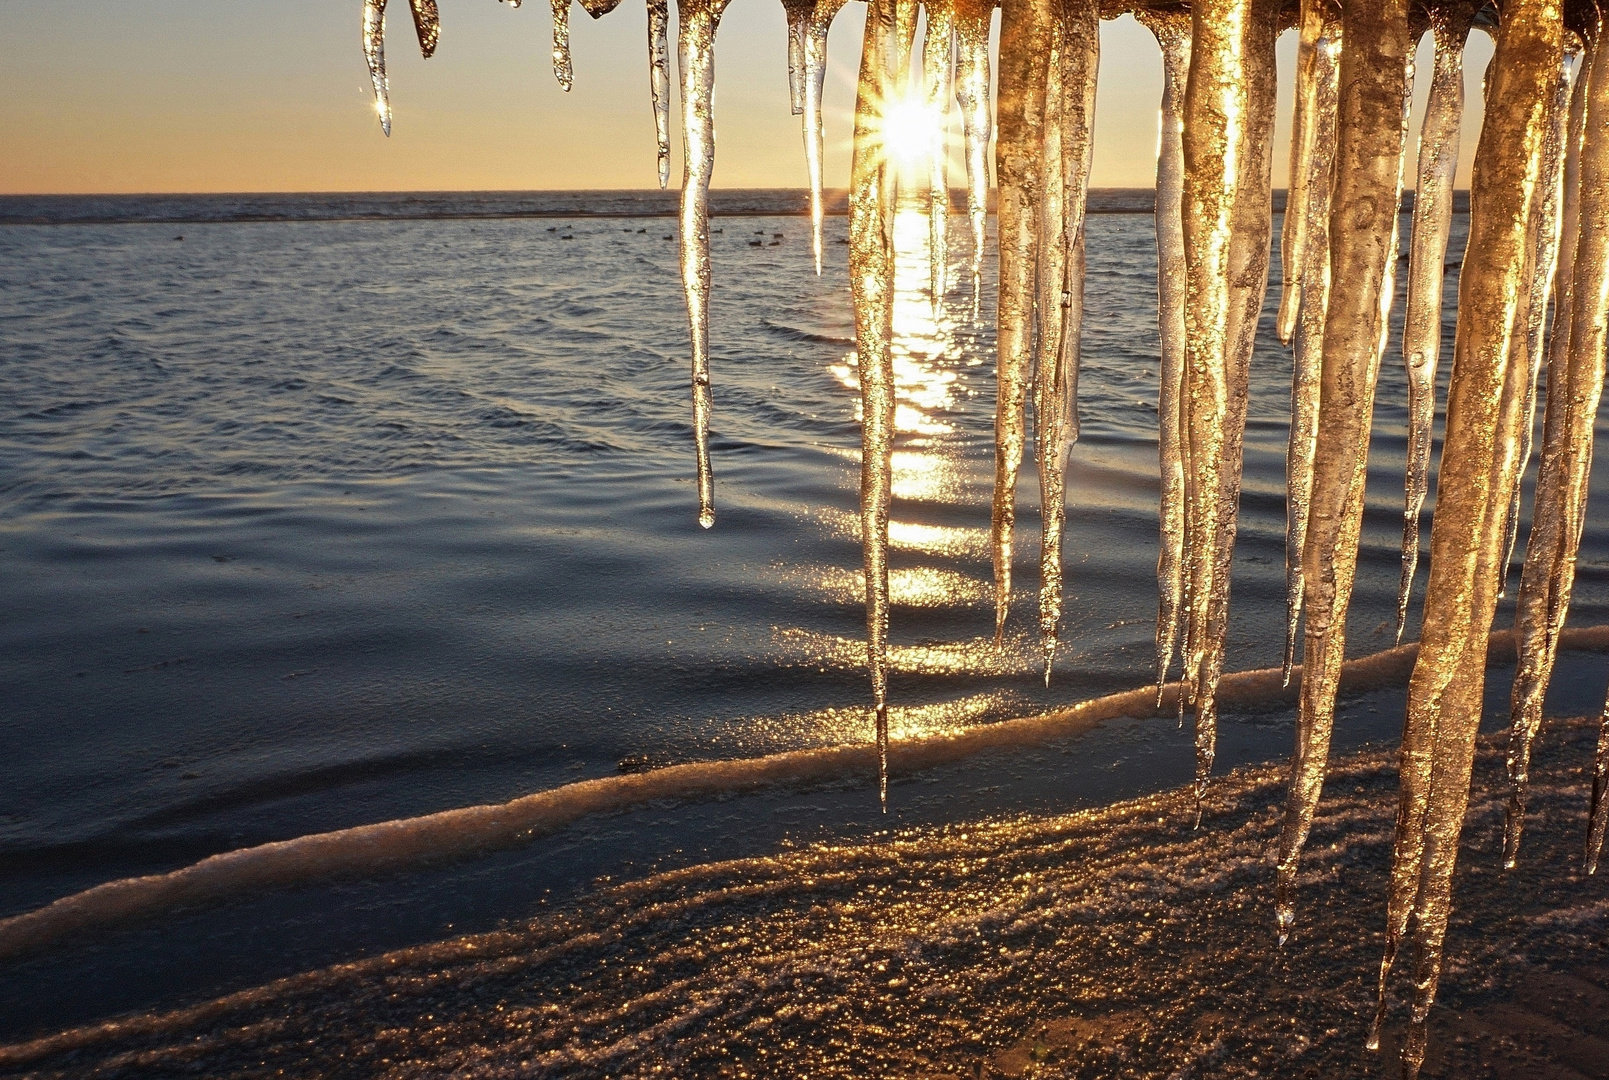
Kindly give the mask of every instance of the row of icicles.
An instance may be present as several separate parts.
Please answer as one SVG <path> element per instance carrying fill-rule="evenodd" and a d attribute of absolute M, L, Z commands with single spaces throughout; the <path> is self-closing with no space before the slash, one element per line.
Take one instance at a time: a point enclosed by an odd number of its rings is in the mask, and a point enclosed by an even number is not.
<path fill-rule="evenodd" d="M 1463 48 L 1475 25 L 1496 36 L 1474 169 L 1421 644 L 1410 683 L 1380 996 L 1369 1044 L 1377 1046 L 1395 954 L 1405 938 L 1417 945 L 1405 1073 L 1418 1073 L 1438 983 L 1483 692 L 1487 637 L 1517 538 L 1521 489 L 1545 369 L 1544 441 L 1517 606 L 1518 668 L 1513 687 L 1504 865 L 1514 866 L 1524 820 L 1529 758 L 1567 609 L 1582 530 L 1609 316 L 1609 50 L 1599 62 L 1603 13 L 1584 0 L 1415 3 L 1391 0 L 1199 0 L 1190 11 L 1168 3 L 1133 11 L 1160 43 L 1164 75 L 1155 212 L 1159 260 L 1161 537 L 1156 657 L 1159 703 L 1176 654 L 1183 664 L 1177 707 L 1195 712 L 1197 821 L 1213 761 L 1252 349 L 1270 271 L 1276 37 L 1294 21 L 1300 30 L 1277 334 L 1295 349 L 1287 477 L 1287 678 L 1301 674 L 1297 742 L 1277 863 L 1277 920 L 1282 943 L 1294 920 L 1297 865 L 1324 781 L 1358 547 L 1375 384 L 1388 339 L 1417 42 L 1431 32 L 1435 59 L 1418 149 L 1404 336 L 1410 419 L 1397 636 L 1406 623 L 1429 471 L 1443 288 L 1463 106 Z M 991 113 L 996 113 L 999 253 L 996 480 L 992 524 L 998 642 L 1010 607 L 1015 493 L 1031 396 L 1042 511 L 1040 622 L 1048 682 L 1062 612 L 1061 549 L 1067 457 L 1078 433 L 1076 396 L 1100 19 L 1121 13 L 1089 0 L 1005 0 L 1001 7 L 997 109 L 990 99 L 990 0 L 927 2 L 920 66 L 923 99 L 944 130 L 954 97 L 964 133 L 976 313 L 985 227 Z M 917 0 L 867 0 L 849 192 L 850 265 L 863 415 L 861 510 L 881 799 L 887 790 L 887 545 L 895 398 L 890 349 L 897 169 L 881 148 L 880 117 L 908 88 L 918 25 Z M 713 40 L 727 0 L 686 0 L 679 6 L 678 47 L 684 150 L 679 252 L 691 334 L 700 524 L 714 524 L 708 436 L 708 192 L 713 166 Z M 828 27 L 845 0 L 785 0 L 792 111 L 802 115 L 817 273 L 822 260 L 822 100 Z M 661 187 L 670 175 L 667 0 L 648 0 L 650 77 Z M 1609 818 L 1609 708 L 1594 767 L 1587 866 L 1593 872 Z M 364 44 L 383 126 L 389 134 L 382 0 L 365 0 Z M 937 143 L 927 189 L 933 252 L 946 252 L 947 155 Z M 568 0 L 553 0 L 555 75 L 569 90 Z M 409 0 L 424 55 L 439 36 L 435 0 Z M 932 258 L 934 301 L 945 293 L 946 258 Z M 598 18 L 619 0 L 582 2 Z"/>

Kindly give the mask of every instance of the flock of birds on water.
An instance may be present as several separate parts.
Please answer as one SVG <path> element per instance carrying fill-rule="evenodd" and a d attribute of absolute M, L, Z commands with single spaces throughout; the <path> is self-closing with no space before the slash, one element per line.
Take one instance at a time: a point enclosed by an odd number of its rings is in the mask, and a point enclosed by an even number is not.
<path fill-rule="evenodd" d="M 974 312 L 981 287 L 991 137 L 998 190 L 997 413 L 992 537 L 998 642 L 1010 608 L 1016 483 L 1026 447 L 1030 396 L 1042 523 L 1038 616 L 1048 679 L 1062 613 L 1061 544 L 1068 454 L 1079 433 L 1076 400 L 1085 256 L 1083 230 L 1093 145 L 1100 20 L 1130 13 L 1155 35 L 1164 61 L 1155 214 L 1159 265 L 1161 536 L 1156 654 L 1158 702 L 1179 657 L 1178 707 L 1195 715 L 1197 820 L 1213 763 L 1253 341 L 1268 284 L 1274 215 L 1271 179 L 1278 35 L 1299 30 L 1288 190 L 1282 228 L 1278 337 L 1295 351 L 1288 455 L 1285 680 L 1300 676 L 1297 740 L 1277 858 L 1276 913 L 1282 943 L 1295 920 L 1297 867 L 1324 781 L 1358 547 L 1373 399 L 1393 302 L 1417 44 L 1431 33 L 1434 59 L 1417 152 L 1403 345 L 1411 399 L 1396 636 L 1407 622 L 1429 471 L 1445 272 L 1464 104 L 1463 48 L 1474 27 L 1495 37 L 1474 168 L 1420 643 L 1409 686 L 1379 999 L 1369 1043 L 1377 1046 L 1399 946 L 1416 945 L 1403 1074 L 1418 1075 L 1440 974 L 1484 687 L 1487 639 L 1517 541 L 1521 492 L 1539 401 L 1545 417 L 1533 511 L 1517 599 L 1504 865 L 1515 866 L 1524 826 L 1530 756 L 1570 599 L 1585 510 L 1609 319 L 1609 66 L 1603 11 L 1590 0 L 1157 0 L 1004 0 L 999 5 L 997 100 L 991 100 L 990 30 L 995 0 L 927 0 L 919 56 L 917 0 L 868 0 L 855 110 L 849 201 L 849 255 L 863 421 L 861 489 L 868 651 L 885 809 L 887 780 L 888 528 L 895 398 L 892 364 L 893 219 L 901 178 L 881 135 L 890 104 L 916 93 L 936 122 L 929 184 L 903 197 L 927 200 L 932 252 L 948 251 L 945 138 L 953 99 L 964 139 Z M 714 163 L 714 41 L 727 0 L 681 0 L 677 28 L 684 163 L 678 249 L 690 329 L 700 524 L 715 522 L 708 434 L 709 187 Z M 846 0 L 785 0 L 792 112 L 802 115 L 816 270 L 822 268 L 823 96 L 828 28 Z M 670 175 L 668 0 L 647 0 L 649 68 L 661 187 Z M 383 128 L 391 132 L 384 55 L 384 0 L 364 0 L 363 42 Z M 1593 873 L 1609 821 L 1609 718 L 1594 760 L 1586 870 Z M 552 0 L 554 74 L 569 91 L 568 0 Z M 430 57 L 440 35 L 436 0 L 409 0 L 421 50 Z M 947 258 L 931 258 L 935 302 L 946 293 Z M 595 19 L 620 0 L 580 0 Z"/>

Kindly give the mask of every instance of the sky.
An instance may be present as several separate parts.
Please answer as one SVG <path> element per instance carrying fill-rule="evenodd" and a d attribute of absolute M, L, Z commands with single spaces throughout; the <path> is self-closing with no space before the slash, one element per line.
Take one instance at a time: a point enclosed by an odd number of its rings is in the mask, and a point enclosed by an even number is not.
<path fill-rule="evenodd" d="M 440 0 L 443 33 L 435 58 L 421 60 L 404 0 L 391 0 L 387 55 L 395 120 L 390 140 L 380 133 L 360 44 L 361 0 L 0 0 L 7 30 L 0 84 L 7 115 L 0 122 L 0 193 L 70 193 L 644 188 L 658 183 L 648 87 L 645 8 L 632 0 L 597 22 L 575 5 L 570 16 L 575 89 L 562 93 L 551 72 L 549 5 L 533 0 L 517 10 L 493 0 Z M 716 52 L 717 187 L 800 187 L 806 183 L 799 121 L 788 108 L 783 8 L 776 0 L 732 0 L 722 21 Z M 1093 185 L 1148 188 L 1153 182 L 1161 63 L 1150 34 L 1126 17 L 1103 24 Z M 825 106 L 828 185 L 847 183 L 851 117 L 864 7 L 851 3 L 833 24 Z M 1462 187 L 1480 124 L 1480 76 L 1493 50 L 1479 31 L 1468 47 Z M 1281 104 L 1274 184 L 1284 186 L 1295 37 L 1292 31 L 1280 39 Z M 1428 38 L 1421 48 L 1413 138 L 1426 92 L 1430 58 Z M 680 141 L 673 147 L 673 185 L 680 176 Z M 962 183 L 957 153 L 951 182 Z"/>

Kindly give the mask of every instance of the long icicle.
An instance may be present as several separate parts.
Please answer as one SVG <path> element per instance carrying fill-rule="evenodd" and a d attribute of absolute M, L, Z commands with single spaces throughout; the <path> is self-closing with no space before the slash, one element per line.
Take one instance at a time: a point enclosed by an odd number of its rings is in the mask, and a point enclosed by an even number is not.
<path fill-rule="evenodd" d="M 892 90 L 898 0 L 870 0 L 867 9 L 856 105 L 851 178 L 849 194 L 850 280 L 856 323 L 856 340 L 862 415 L 861 522 L 867 606 L 867 647 L 875 710 L 875 736 L 878 750 L 880 804 L 886 813 L 888 740 L 887 691 L 888 570 L 887 557 L 895 399 L 891 351 L 894 259 L 893 243 L 894 177 L 881 145 L 882 109 Z"/>
<path fill-rule="evenodd" d="M 692 356 L 692 394 L 700 526 L 708 528 L 714 524 L 713 480 L 708 448 L 710 397 L 708 308 L 710 288 L 708 193 L 714 166 L 715 137 L 713 111 L 715 34 L 727 0 L 683 0 L 679 6 L 678 47 L 684 151 L 684 176 L 679 217 L 679 247 L 681 275 L 689 322 Z"/>
<path fill-rule="evenodd" d="M 1324 326 L 1330 286 L 1330 214 L 1336 141 L 1342 27 L 1338 9 L 1323 0 L 1309 0 L 1313 7 L 1324 8 L 1321 33 L 1313 54 L 1312 149 L 1300 167 L 1310 174 L 1302 202 L 1308 221 L 1302 232 L 1303 261 L 1292 377 L 1291 417 L 1287 448 L 1286 617 L 1282 685 L 1290 685 L 1303 598 L 1302 561 L 1313 481 Z"/>
<path fill-rule="evenodd" d="M 1136 16 L 1156 37 L 1163 59 L 1163 91 L 1160 109 L 1155 214 L 1158 255 L 1158 317 L 1161 352 L 1158 405 L 1161 494 L 1159 513 L 1160 539 L 1157 571 L 1159 604 L 1155 638 L 1158 699 L 1159 705 L 1176 646 L 1182 607 L 1184 552 L 1184 474 L 1181 453 L 1181 407 L 1185 352 L 1185 270 L 1181 205 L 1184 163 L 1182 137 L 1183 101 L 1190 56 L 1190 21 L 1185 12 L 1156 13 L 1142 10 Z"/>
<path fill-rule="evenodd" d="M 929 121 L 932 125 L 932 143 L 930 148 L 929 223 L 930 298 L 935 315 L 939 313 L 948 290 L 948 213 L 949 209 L 948 158 L 949 106 L 953 95 L 954 43 L 952 10 L 947 0 L 931 0 L 925 6 L 927 20 L 923 51 L 923 70 Z"/>
<path fill-rule="evenodd" d="M 384 52 L 384 17 L 386 0 L 365 0 L 363 11 L 362 36 L 364 53 L 375 94 L 376 107 L 384 134 L 389 137 L 391 130 L 391 112 Z"/>
<path fill-rule="evenodd" d="M 824 131 L 822 121 L 822 99 L 825 81 L 828 37 L 832 21 L 846 0 L 816 0 L 807 28 L 804 44 L 804 94 L 803 131 L 807 168 L 809 178 L 812 231 L 812 249 L 816 274 L 821 275 L 823 259 L 824 198 Z"/>
<path fill-rule="evenodd" d="M 1214 574 L 1219 566 L 1216 543 L 1219 536 L 1220 486 L 1231 394 L 1231 249 L 1240 172 L 1238 156 L 1248 119 L 1248 83 L 1245 59 L 1247 23 L 1252 19 L 1252 0 L 1207 0 L 1192 7 L 1192 54 L 1185 99 L 1183 213 L 1187 282 L 1184 414 L 1186 486 L 1186 550 L 1189 554 L 1184 676 L 1194 689 L 1197 726 L 1196 796 L 1199 822 L 1204 773 L 1209 772 L 1215 731 L 1214 704 L 1202 692 Z"/>
<path fill-rule="evenodd" d="M 1070 75 L 1067 53 L 1072 44 L 1064 0 L 1057 0 L 1057 17 L 1053 23 L 1044 85 L 1043 128 L 1039 159 L 1041 196 L 1037 226 L 1037 327 L 1032 374 L 1034 414 L 1034 452 L 1041 492 L 1040 612 L 1042 622 L 1050 588 L 1054 587 L 1059 598 L 1061 586 L 1059 557 L 1050 568 L 1052 544 L 1059 555 L 1061 532 L 1058 512 L 1060 500 L 1055 489 L 1058 472 L 1052 450 L 1059 437 L 1060 420 L 1056 403 L 1064 327 L 1061 318 L 1063 292 L 1067 282 L 1066 177 L 1063 166 L 1064 109 L 1071 104 L 1063 80 Z M 1054 625 L 1048 636 L 1041 625 L 1042 643 L 1047 637 L 1053 651 Z M 1048 686 L 1051 658 L 1046 655 L 1045 679 Z"/>
<path fill-rule="evenodd" d="M 573 86 L 573 71 L 569 43 L 569 9 L 571 0 L 551 0 L 552 22 L 552 58 L 554 74 L 562 90 L 568 93 Z"/>
<path fill-rule="evenodd" d="M 1400 792 L 1377 1015 L 1370 1043 L 1376 1046 L 1386 1003 L 1386 983 L 1402 938 L 1411 931 L 1416 947 L 1411 1023 L 1402 1056 L 1405 1077 L 1416 1077 L 1426 1048 L 1428 1016 L 1436 995 L 1450 910 L 1452 876 L 1468 798 L 1476 735 L 1481 715 L 1487 638 L 1493 617 L 1509 485 L 1516 456 L 1505 449 L 1516 434 L 1524 377 L 1513 353 L 1524 346 L 1524 306 L 1529 297 L 1528 247 L 1551 99 L 1562 54 L 1562 20 L 1558 0 L 1514 0 L 1506 7 L 1488 77 L 1485 117 L 1472 177 L 1469 237 L 1459 289 L 1459 321 L 1431 541 L 1431 560 L 1419 652 L 1411 679 L 1400 759 Z"/>
<path fill-rule="evenodd" d="M 953 18 L 957 51 L 956 96 L 960 107 L 967 178 L 967 201 L 972 240 L 971 272 L 973 289 L 972 317 L 975 322 L 980 317 L 982 268 L 985 249 L 989 179 L 988 152 L 991 135 L 991 110 L 989 48 L 989 29 L 993 5 L 987 0 L 952 0 Z"/>
<path fill-rule="evenodd" d="M 670 94 L 668 28 L 669 21 L 668 0 L 647 0 L 648 44 L 651 98 L 655 124 L 659 186 L 662 190 L 667 187 L 670 173 Z"/>
<path fill-rule="evenodd" d="M 1499 599 L 1505 595 L 1508 575 L 1517 541 L 1524 476 L 1532 454 L 1538 389 L 1544 358 L 1542 346 L 1549 298 L 1557 268 L 1562 205 L 1563 161 L 1572 85 L 1571 56 L 1567 55 L 1558 75 L 1550 119 L 1549 138 L 1543 153 L 1542 171 L 1539 178 L 1540 198 L 1527 330 L 1528 382 L 1521 420 L 1518 467 L 1508 509 Z"/>
<path fill-rule="evenodd" d="M 1045 201 L 1046 228 L 1041 240 L 1041 268 L 1050 275 L 1049 288 L 1041 292 L 1041 345 L 1035 379 L 1036 456 L 1041 490 L 1041 542 L 1039 616 L 1045 680 L 1049 684 L 1064 602 L 1061 552 L 1065 512 L 1065 473 L 1072 446 L 1078 435 L 1076 399 L 1084 289 L 1084 221 L 1093 148 L 1095 99 L 1099 59 L 1099 11 L 1094 0 L 1066 0 L 1059 25 L 1059 72 L 1052 71 L 1047 79 L 1047 94 L 1060 93 L 1059 105 L 1047 101 L 1046 161 L 1057 176 L 1047 176 L 1047 192 L 1059 188 L 1059 215 L 1048 196 Z M 1049 131 L 1053 109 L 1059 132 Z M 1050 249 L 1059 251 L 1059 260 L 1045 257 Z"/>
<path fill-rule="evenodd" d="M 1282 343 L 1288 343 L 1296 329 L 1306 264 L 1305 257 L 1308 217 L 1309 186 L 1313 179 L 1312 161 L 1314 157 L 1320 86 L 1317 66 L 1319 49 L 1326 25 L 1326 5 L 1309 1 L 1301 5 L 1287 193 L 1283 217 L 1281 249 L 1281 295 L 1277 321 L 1277 334 Z"/>
<path fill-rule="evenodd" d="M 1555 322 L 1549 354 L 1544 434 L 1530 531 L 1516 606 L 1517 665 L 1511 695 L 1511 723 L 1507 756 L 1510 796 L 1505 824 L 1504 866 L 1514 867 L 1522 834 L 1527 797 L 1531 745 L 1541 724 L 1544 701 L 1571 595 L 1593 451 L 1593 427 L 1603 386 L 1603 346 L 1600 326 L 1606 317 L 1604 276 L 1609 263 L 1605 229 L 1596 221 L 1609 211 L 1608 175 L 1602 156 L 1593 162 L 1595 147 L 1582 143 L 1587 117 L 1590 69 L 1599 50 L 1596 43 L 1578 71 L 1567 127 L 1560 251 L 1555 293 Z M 1585 329 L 1589 337 L 1579 352 L 1574 341 L 1577 325 Z M 1575 321 L 1578 302 L 1583 308 L 1584 324 Z"/>
<path fill-rule="evenodd" d="M 1547 673 L 1539 670 L 1542 652 L 1561 627 L 1573 584 L 1573 543 L 1569 567 L 1555 561 L 1575 505 L 1569 464 L 1561 455 L 1571 438 L 1570 397 L 1576 377 L 1569 369 L 1569 304 L 1574 291 L 1568 277 L 1555 278 L 1553 271 L 1573 274 L 1574 254 L 1559 250 L 1565 217 L 1571 217 L 1572 235 L 1579 230 L 1578 193 L 1565 194 L 1566 173 L 1579 181 L 1579 141 L 1571 146 L 1570 134 L 1580 135 L 1584 121 L 1584 96 L 1570 94 L 1569 52 L 1560 78 L 1566 99 L 1555 99 L 1539 182 L 1539 208 L 1526 337 L 1529 377 L 1521 413 L 1520 450 L 1509 504 L 1502 571 L 1506 578 L 1517 538 L 1522 477 L 1530 456 L 1538 385 L 1543 364 L 1542 346 L 1547 299 L 1558 280 L 1552 344 L 1556 357 L 1549 360 L 1543 460 L 1539 466 L 1532 518 L 1515 618 L 1519 660 L 1511 690 L 1511 718 L 1506 759 L 1510 795 L 1505 817 L 1503 868 L 1515 867 L 1524 825 L 1532 745 L 1541 725 L 1543 700 L 1554 657 L 1547 655 Z M 1555 612 L 1560 616 L 1560 626 L 1552 625 Z"/>
<path fill-rule="evenodd" d="M 1434 44 L 1434 67 L 1420 136 L 1403 348 L 1409 391 L 1409 441 L 1407 454 L 1400 576 L 1396 612 L 1396 639 L 1400 644 L 1405 628 L 1419 553 L 1421 512 L 1428 490 L 1435 398 L 1435 385 L 1441 346 L 1445 261 L 1451 224 L 1464 98 L 1463 52 L 1475 11 L 1472 4 L 1433 8 L 1430 15 Z"/>
<path fill-rule="evenodd" d="M 1216 390 L 1221 396 L 1213 417 L 1218 427 L 1216 449 L 1207 468 L 1197 465 L 1200 501 L 1213 503 L 1198 546 L 1192 536 L 1191 557 L 1198 565 L 1210 561 L 1211 567 L 1197 571 L 1195 587 L 1203 591 L 1192 598 L 1191 648 L 1196 657 L 1194 704 L 1196 756 L 1195 788 L 1198 825 L 1216 750 L 1216 691 L 1223 667 L 1227 634 L 1232 557 L 1237 525 L 1250 366 L 1257 324 L 1267 289 L 1272 231 L 1271 151 L 1276 101 L 1275 45 L 1279 4 L 1274 0 L 1253 0 L 1236 24 L 1240 35 L 1239 62 L 1244 88 L 1240 115 L 1230 120 L 1229 160 L 1220 167 L 1234 170 L 1231 222 L 1227 251 L 1228 292 L 1224 328 L 1224 352 Z M 1197 436 L 1194 419 L 1190 436 Z"/>
<path fill-rule="evenodd" d="M 1609 68 L 1607 60 L 1584 69 L 1577 79 L 1590 78 L 1583 135 L 1579 190 L 1580 238 L 1574 261 L 1574 285 L 1570 314 L 1572 367 L 1577 356 L 1590 363 L 1581 398 L 1585 417 L 1576 457 L 1580 489 L 1570 523 L 1572 543 L 1578 547 L 1585 520 L 1586 476 L 1590 473 L 1593 423 L 1598 399 L 1593 391 L 1601 392 L 1609 313 L 1609 130 L 1609 74 L 1599 69 Z M 1590 824 L 1584 859 L 1587 874 L 1595 874 L 1609 821 L 1609 702 L 1605 705 L 1595 757 L 1590 808 Z M 1605 42 L 1601 23 L 1589 37 L 1594 55 Z"/>
<path fill-rule="evenodd" d="M 410 8 L 422 55 L 426 60 L 433 56 L 439 40 L 439 15 L 436 0 L 410 0 Z"/>
<path fill-rule="evenodd" d="M 1357 560 L 1375 386 L 1387 339 L 1397 257 L 1398 214 L 1412 79 L 1413 34 L 1409 26 L 1408 0 L 1350 0 L 1344 9 L 1340 85 L 1348 88 L 1339 105 L 1330 228 L 1331 278 L 1325 313 L 1313 483 L 1303 555 L 1304 650 L 1296 741 L 1277 864 L 1276 911 L 1278 933 L 1282 942 L 1295 919 L 1295 874 L 1324 780 L 1334 716 L 1335 699 L 1345 648 L 1345 625 Z"/>
<path fill-rule="evenodd" d="M 1033 353 L 1034 305 L 1042 181 L 1041 158 L 1043 145 L 1046 67 L 1056 4 L 1050 0 L 1002 0 L 1000 35 L 999 132 L 996 149 L 998 186 L 999 275 L 997 325 L 996 463 L 991 526 L 991 546 L 994 572 L 997 646 L 1001 643 L 1011 602 L 1015 488 L 1025 448 L 1025 402 Z"/>

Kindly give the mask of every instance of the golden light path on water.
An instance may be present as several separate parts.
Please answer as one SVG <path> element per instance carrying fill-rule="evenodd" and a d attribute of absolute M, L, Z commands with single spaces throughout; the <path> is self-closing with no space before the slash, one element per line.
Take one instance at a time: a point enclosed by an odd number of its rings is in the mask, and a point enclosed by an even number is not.
<path fill-rule="evenodd" d="M 988 609 L 992 585 L 978 572 L 988 560 L 988 530 L 922 521 L 926 508 L 962 503 L 970 497 L 953 416 L 970 396 L 963 369 L 984 366 L 981 356 L 963 356 L 959 320 L 967 316 L 961 307 L 932 303 L 928 242 L 929 223 L 924 204 L 906 203 L 895 213 L 895 267 L 892 352 L 896 391 L 896 445 L 892 457 L 894 502 L 889 528 L 890 549 L 916 556 L 925 564 L 890 568 L 890 602 L 902 610 Z M 907 675 L 1019 675 L 1030 671 L 1033 661 L 1013 642 L 1000 649 L 983 633 L 963 640 L 890 644 L 890 671 Z M 895 741 L 956 730 L 1005 715 L 1021 703 L 1016 693 L 997 689 L 937 702 L 890 702 L 890 736 Z M 855 701 L 806 713 L 748 720 L 749 731 L 768 740 L 787 732 L 804 744 L 858 742 L 870 738 L 872 718 L 870 707 Z M 835 636 L 801 628 L 777 628 L 772 645 L 782 663 L 856 671 L 865 669 L 865 644 L 860 637 Z M 865 605 L 864 575 L 858 563 L 839 567 L 782 567 L 777 572 L 790 583 L 857 612 Z M 858 362 L 853 351 L 828 368 L 859 421 Z M 834 534 L 859 545 L 859 518 L 843 510 L 819 509 L 812 516 Z M 979 615 L 979 627 L 988 630 L 986 615 Z M 858 465 L 858 451 L 844 455 Z"/>

